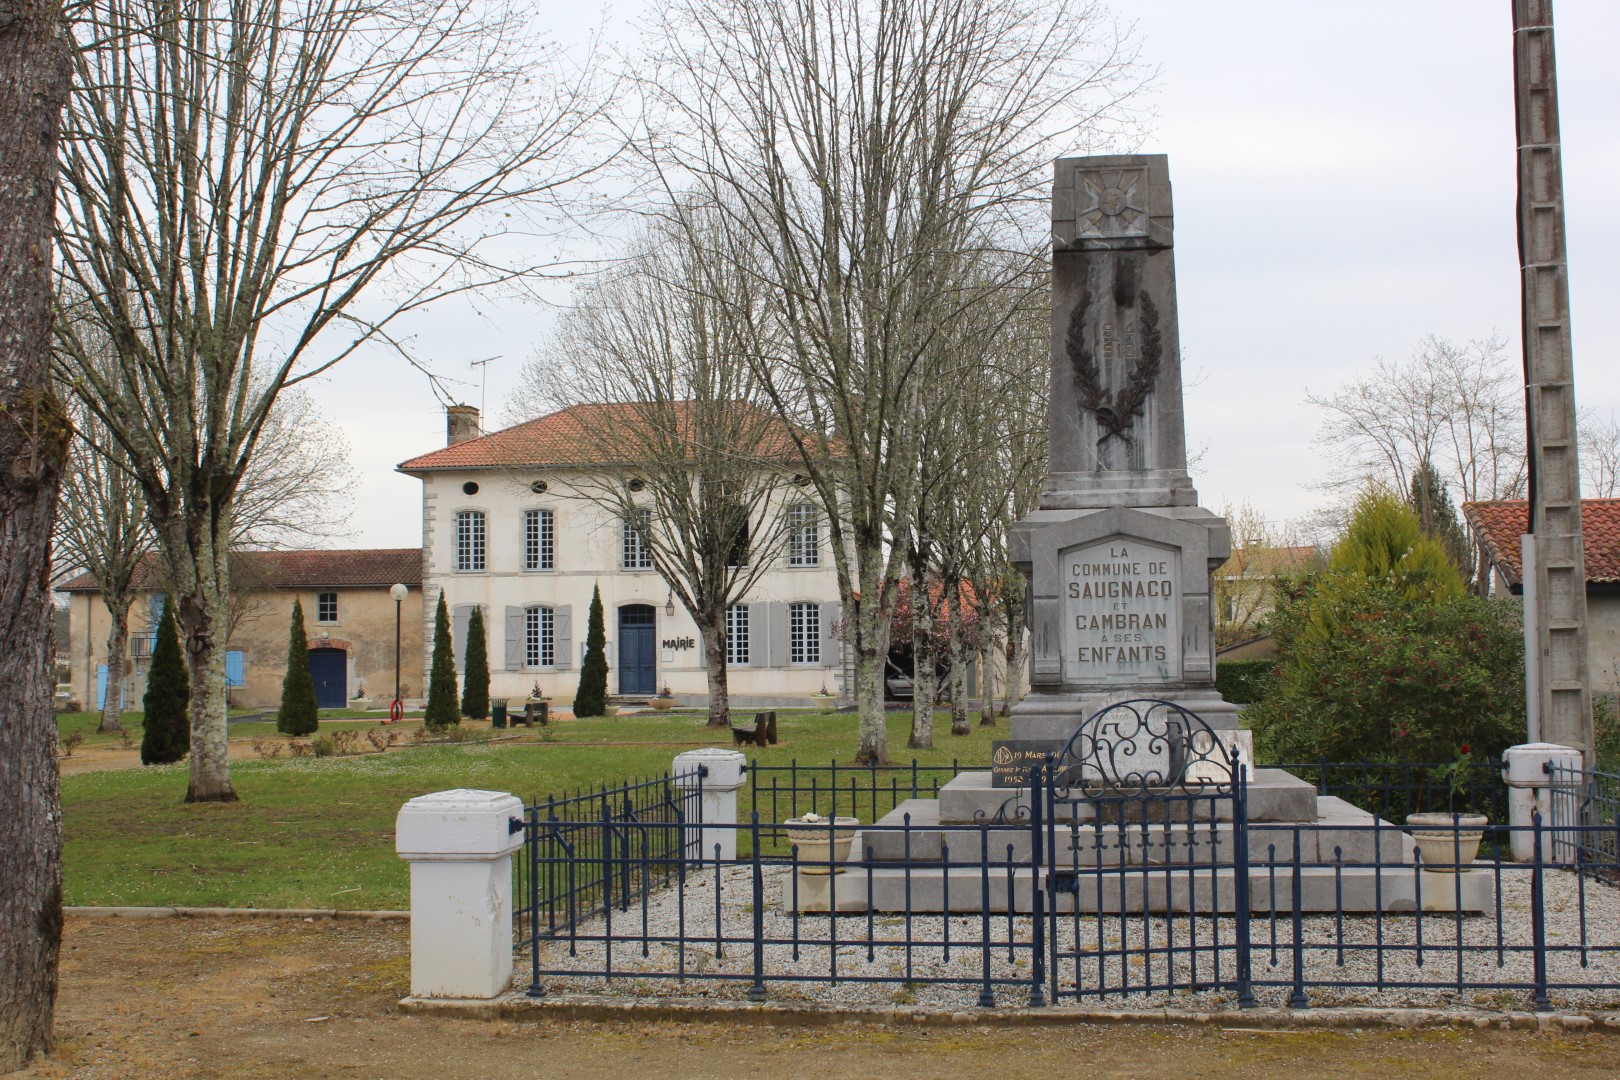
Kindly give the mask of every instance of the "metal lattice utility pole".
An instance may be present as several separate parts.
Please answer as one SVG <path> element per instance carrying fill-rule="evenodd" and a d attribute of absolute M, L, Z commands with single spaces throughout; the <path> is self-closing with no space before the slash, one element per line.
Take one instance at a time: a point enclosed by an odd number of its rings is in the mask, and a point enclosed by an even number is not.
<path fill-rule="evenodd" d="M 1522 289 L 1521 306 L 1529 450 L 1529 533 L 1523 537 L 1528 737 L 1580 748 L 1591 766 L 1594 747 L 1587 649 L 1587 614 L 1565 238 L 1565 225 L 1551 0 L 1513 0 L 1515 96 L 1518 152 L 1518 236 Z"/>

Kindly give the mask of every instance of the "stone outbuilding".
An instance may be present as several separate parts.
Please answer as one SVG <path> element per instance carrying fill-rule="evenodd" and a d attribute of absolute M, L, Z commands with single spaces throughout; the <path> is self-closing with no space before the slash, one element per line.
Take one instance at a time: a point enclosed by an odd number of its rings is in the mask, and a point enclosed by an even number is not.
<path fill-rule="evenodd" d="M 252 551 L 232 555 L 234 597 L 225 648 L 231 706 L 274 709 L 279 703 L 286 662 L 290 616 L 295 596 L 302 601 L 318 704 L 323 708 L 341 707 L 362 695 L 378 708 L 393 699 L 397 624 L 402 697 L 415 700 L 423 696 L 422 635 L 422 551 L 416 548 Z M 93 579 L 86 573 L 60 587 L 70 598 L 69 639 L 65 649 L 72 657 L 72 694 L 88 709 L 100 709 L 107 689 L 107 643 L 112 621 Z M 139 710 L 164 594 L 158 559 L 148 559 L 137 578 L 139 591 L 130 613 L 129 653 L 122 686 L 124 707 Z M 389 590 L 396 584 L 405 585 L 405 598 L 397 605 Z"/>

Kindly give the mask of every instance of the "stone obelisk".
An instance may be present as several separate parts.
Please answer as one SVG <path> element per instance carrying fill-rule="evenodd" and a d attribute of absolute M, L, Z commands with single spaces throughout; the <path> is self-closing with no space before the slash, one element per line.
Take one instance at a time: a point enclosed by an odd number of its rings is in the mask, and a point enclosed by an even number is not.
<path fill-rule="evenodd" d="M 1053 201 L 1052 351 L 1049 473 L 1037 511 L 1013 527 L 1011 559 L 1030 579 L 1031 693 L 1015 711 L 1010 730 L 1015 741 L 1064 739 L 1096 708 L 1135 696 L 1175 700 L 1216 728 L 1236 728 L 1236 710 L 1215 691 L 1210 575 L 1231 553 L 1226 521 L 1200 506 L 1187 470 L 1174 265 L 1171 191 L 1165 155 L 1134 155 L 1061 159 L 1056 162 Z"/>

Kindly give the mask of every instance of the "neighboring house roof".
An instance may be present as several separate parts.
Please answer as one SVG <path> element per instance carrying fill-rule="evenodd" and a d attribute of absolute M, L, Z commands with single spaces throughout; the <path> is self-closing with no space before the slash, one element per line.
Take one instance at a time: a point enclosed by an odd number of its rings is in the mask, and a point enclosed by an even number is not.
<path fill-rule="evenodd" d="M 420 548 L 396 549 L 349 549 L 249 551 L 233 553 L 233 569 L 238 582 L 248 589 L 273 589 L 387 587 L 398 582 L 419 589 L 422 583 L 422 552 Z M 165 581 L 157 556 L 146 557 L 136 575 L 137 589 L 159 588 Z M 61 592 L 94 592 L 99 590 L 92 575 L 84 573 L 58 587 Z"/>
<path fill-rule="evenodd" d="M 1521 586 L 1523 573 L 1521 539 L 1528 526 L 1528 502 L 1523 500 L 1499 500 L 1465 503 L 1463 507 L 1465 517 L 1495 566 L 1511 587 Z M 1620 584 L 1620 499 L 1582 499 L 1582 527 L 1586 576 L 1589 583 Z"/>
<path fill-rule="evenodd" d="M 1272 576 L 1280 574 L 1298 573 L 1309 569 L 1319 556 L 1318 549 L 1312 545 L 1305 546 L 1242 548 L 1234 550 L 1231 557 L 1216 572 L 1229 577 Z"/>
<path fill-rule="evenodd" d="M 615 440 L 614 432 L 624 432 L 644 422 L 647 409 L 665 407 L 630 404 L 589 404 L 575 406 L 477 438 L 468 440 L 404 461 L 396 468 L 402 472 L 459 469 L 634 464 L 604 460 L 603 447 L 617 444 L 635 446 L 635 437 Z M 774 416 L 752 408 L 760 435 L 749 449 L 762 456 L 791 456 L 797 453 L 789 427 Z M 702 423 L 689 402 L 675 402 L 676 424 L 696 429 Z"/>

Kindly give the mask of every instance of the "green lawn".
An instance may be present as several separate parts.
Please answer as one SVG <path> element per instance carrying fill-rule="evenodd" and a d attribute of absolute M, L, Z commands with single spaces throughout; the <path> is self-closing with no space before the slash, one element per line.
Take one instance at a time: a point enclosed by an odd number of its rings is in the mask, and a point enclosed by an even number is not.
<path fill-rule="evenodd" d="M 75 774 L 63 777 L 66 898 L 71 905 L 326 907 L 352 909 L 400 909 L 408 906 L 408 870 L 393 852 L 393 823 L 400 805 L 416 795 L 457 786 L 509 791 L 528 799 L 666 771 L 675 753 L 698 745 L 725 745 L 704 729 L 701 715 L 677 714 L 557 722 L 537 741 L 412 747 L 378 755 L 241 761 L 232 764 L 233 781 L 242 801 L 228 805 L 185 805 L 186 764 Z M 820 764 L 854 757 L 856 720 L 852 714 L 783 712 L 779 720 L 781 746 L 749 751 L 761 764 Z M 922 764 L 984 763 L 991 738 L 1006 737 L 1006 724 L 952 738 L 944 714 L 936 723 L 936 749 L 915 754 Z M 910 714 L 890 715 L 890 751 L 896 762 L 912 760 L 905 748 Z M 235 735 L 272 734 L 273 725 L 231 725 Z"/>

